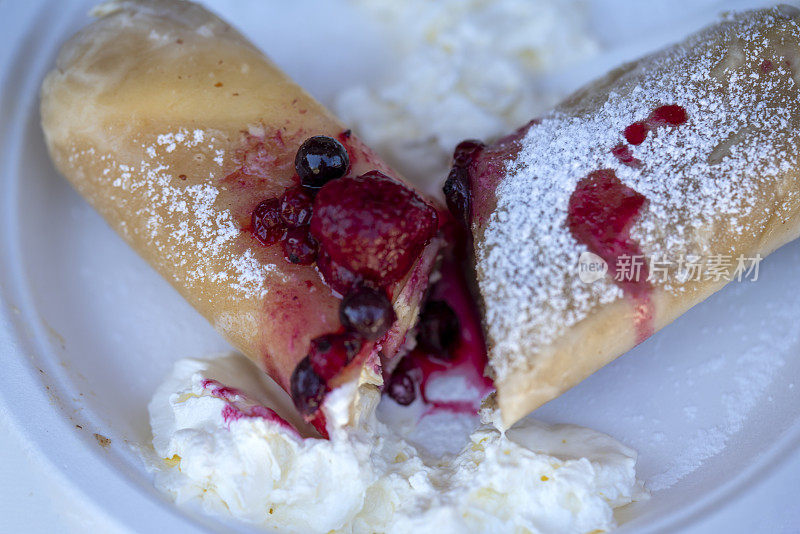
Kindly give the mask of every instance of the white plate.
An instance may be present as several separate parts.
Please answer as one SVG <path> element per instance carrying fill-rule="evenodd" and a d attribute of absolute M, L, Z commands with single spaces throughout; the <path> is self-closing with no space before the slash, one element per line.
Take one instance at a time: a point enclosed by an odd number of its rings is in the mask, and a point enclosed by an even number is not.
<path fill-rule="evenodd" d="M 145 404 L 175 359 L 221 350 L 227 346 L 211 327 L 137 256 L 104 223 L 55 171 L 47 157 L 38 123 L 37 94 L 42 75 L 52 66 L 59 43 L 87 22 L 88 2 L 63 3 L 42 0 L 5 6 L 0 21 L 0 173 L 0 299 L 0 340 L 4 357 L 0 395 L 4 408 L 51 467 L 119 522 L 138 531 L 200 531 L 202 527 L 247 532 L 253 530 L 235 524 L 194 517 L 177 510 L 157 493 L 131 445 L 150 441 Z M 689 525 L 755 484 L 769 470 L 777 468 L 800 448 L 800 357 L 800 281 L 795 275 L 800 259 L 800 242 L 781 249 L 761 264 L 760 280 L 730 286 L 536 414 L 546 420 L 572 422 L 605 431 L 640 451 L 640 473 L 653 489 L 653 499 L 623 511 L 624 531 L 672 531 Z M 353 79 L 364 79 L 389 66 L 379 33 L 340 2 L 272 2 L 215 0 L 208 3 L 246 32 L 299 82 L 324 101 Z M 607 0 L 590 4 L 598 31 L 610 50 L 598 60 L 563 74 L 553 81 L 568 89 L 615 64 L 675 39 L 711 20 L 720 5 L 732 6 L 731 2 Z M 108 437 L 112 442 L 104 448 L 95 434 Z"/>

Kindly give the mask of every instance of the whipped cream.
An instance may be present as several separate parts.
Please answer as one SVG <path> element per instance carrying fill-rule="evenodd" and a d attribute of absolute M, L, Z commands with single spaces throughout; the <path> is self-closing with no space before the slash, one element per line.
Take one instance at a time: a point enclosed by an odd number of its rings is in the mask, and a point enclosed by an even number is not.
<path fill-rule="evenodd" d="M 550 426 L 530 420 L 503 433 L 483 423 L 463 441 L 457 454 L 431 454 L 407 436 L 408 425 L 391 426 L 377 417 L 375 408 L 381 397 L 373 386 L 350 384 L 333 391 L 324 404 L 330 440 L 306 436 L 309 429 L 297 430 L 265 404 L 278 408 L 286 399 L 271 398 L 258 371 L 240 355 L 230 355 L 211 360 L 183 359 L 176 364 L 172 374 L 157 391 L 149 406 L 155 451 L 161 459 L 156 468 L 156 485 L 179 503 L 286 532 L 434 532 L 438 534 L 472 532 L 551 532 L 558 533 L 604 531 L 615 527 L 613 509 L 645 495 L 635 476 L 635 452 L 605 435 L 586 429 L 567 425 Z M 393 407 L 376 411 L 384 417 L 399 407 L 386 398 Z M 359 410 L 354 418 L 351 403 L 357 394 Z"/>
<path fill-rule="evenodd" d="M 446 176 L 453 150 L 457 143 L 468 138 L 487 139 L 506 134 L 547 110 L 564 96 L 563 91 L 548 83 L 549 77 L 574 63 L 592 57 L 599 48 L 589 29 L 582 3 L 574 0 L 442 0 L 434 3 L 424 0 L 352 0 L 377 21 L 397 55 L 397 61 L 372 83 L 354 85 L 341 92 L 333 103 L 333 108 L 344 122 L 354 127 L 361 137 L 403 174 L 436 192 Z"/>

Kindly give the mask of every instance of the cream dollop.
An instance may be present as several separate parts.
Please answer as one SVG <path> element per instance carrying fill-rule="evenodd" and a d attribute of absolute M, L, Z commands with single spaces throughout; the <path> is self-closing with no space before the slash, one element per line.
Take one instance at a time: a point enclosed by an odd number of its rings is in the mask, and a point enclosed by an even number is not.
<path fill-rule="evenodd" d="M 485 140 L 507 134 L 553 106 L 565 95 L 548 80 L 554 74 L 595 54 L 600 49 L 589 29 L 588 19 L 581 1 L 569 0 L 445 0 L 434 2 L 423 0 L 352 0 L 382 26 L 381 30 L 396 52 L 396 59 L 386 73 L 369 83 L 357 83 L 342 91 L 332 103 L 337 115 L 404 175 L 437 192 L 446 176 L 455 145 L 465 139 L 476 138 Z"/>
<path fill-rule="evenodd" d="M 472 433 L 458 454 L 433 457 L 375 416 L 378 390 L 361 391 L 363 407 L 356 425 L 342 412 L 349 410 L 356 386 L 338 388 L 330 394 L 323 408 L 328 416 L 330 440 L 302 436 L 267 406 L 276 402 L 268 398 L 255 368 L 241 356 L 232 355 L 211 360 L 181 359 L 149 405 L 154 449 L 163 460 L 156 469 L 156 485 L 181 504 L 199 506 L 204 511 L 290 532 L 386 532 L 393 533 L 534 532 L 575 533 L 614 528 L 613 509 L 645 495 L 635 476 L 635 452 L 605 435 L 586 429 L 566 425 L 550 426 L 532 421 L 502 433 L 485 423 Z"/>

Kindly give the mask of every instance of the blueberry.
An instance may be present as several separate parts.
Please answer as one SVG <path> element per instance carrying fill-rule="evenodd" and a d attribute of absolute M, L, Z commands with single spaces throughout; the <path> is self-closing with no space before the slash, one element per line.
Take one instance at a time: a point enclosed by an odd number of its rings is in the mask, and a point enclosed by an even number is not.
<path fill-rule="evenodd" d="M 463 167 L 453 166 L 443 187 L 443 191 L 447 206 L 451 214 L 469 229 L 471 216 L 471 196 L 469 172 Z"/>
<path fill-rule="evenodd" d="M 295 160 L 295 168 L 303 186 L 308 189 L 315 190 L 319 189 L 330 181 L 344 176 L 349 168 L 349 159 L 347 151 L 343 145 L 333 138 L 325 136 L 315 136 L 306 140 L 298 150 Z"/>
<path fill-rule="evenodd" d="M 309 357 L 305 357 L 298 363 L 293 372 L 290 381 L 291 396 L 297 409 L 304 415 L 310 415 L 317 411 L 322 403 L 328 390 L 326 382 L 314 370 L 311 364 Z"/>
<path fill-rule="evenodd" d="M 453 159 L 454 165 L 464 167 L 468 166 L 474 158 L 485 146 L 481 141 L 475 140 L 465 140 L 458 144 L 454 150 Z"/>
<path fill-rule="evenodd" d="M 483 149 L 485 145 L 481 142 L 476 140 L 461 141 L 454 150 L 453 165 L 444 186 L 443 191 L 449 211 L 459 220 L 469 227 L 471 215 L 471 184 L 469 167 L 474 159 Z"/>
<path fill-rule="evenodd" d="M 387 386 L 387 394 L 399 404 L 405 406 L 410 405 L 416 398 L 416 390 L 414 382 L 410 375 L 403 369 L 398 369 L 392 373 Z"/>
<path fill-rule="evenodd" d="M 446 302 L 439 300 L 432 300 L 427 302 L 421 313 L 417 330 L 417 346 L 423 350 L 441 358 L 448 359 L 459 338 L 460 332 L 460 322 L 455 312 Z"/>
<path fill-rule="evenodd" d="M 396 319 L 396 315 L 390 301 L 384 291 L 367 285 L 358 285 L 345 295 L 340 305 L 340 320 L 346 328 L 357 333 L 367 340 L 372 341 L 379 339 L 387 332 Z"/>

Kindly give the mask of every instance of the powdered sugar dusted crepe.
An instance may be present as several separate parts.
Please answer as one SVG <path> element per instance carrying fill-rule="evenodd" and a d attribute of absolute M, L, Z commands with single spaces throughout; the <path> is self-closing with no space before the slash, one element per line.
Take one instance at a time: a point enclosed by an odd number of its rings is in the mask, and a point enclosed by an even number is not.
<path fill-rule="evenodd" d="M 324 393 L 357 376 L 380 385 L 380 357 L 392 360 L 414 322 L 438 248 L 436 210 L 404 184 L 372 151 L 226 23 L 196 4 L 177 0 L 110 1 L 95 11 L 101 18 L 71 39 L 62 49 L 56 68 L 45 79 L 42 90 L 42 121 L 48 148 L 57 167 L 109 223 L 241 351 L 253 360 L 293 396 L 306 417 L 314 418 Z M 386 329 L 359 337 L 343 331 L 342 297 L 369 277 L 368 295 L 377 299 Z M 323 135 L 315 150 L 329 150 L 342 170 L 333 181 L 347 184 L 347 196 L 300 179 L 296 155 L 307 139 Z M 337 354 L 325 372 L 308 363 L 310 346 L 315 340 Z M 315 172 L 325 172 L 317 153 Z"/>
<path fill-rule="evenodd" d="M 667 324 L 731 280 L 753 275 L 759 259 L 800 234 L 800 180 L 798 137 L 800 122 L 800 10 L 784 6 L 734 15 L 668 49 L 623 66 L 571 96 L 553 112 L 490 146 L 466 142 L 459 147 L 446 191 L 451 207 L 463 214 L 473 231 L 478 282 L 484 304 L 491 363 L 504 423 L 508 425 L 570 387 Z"/>

